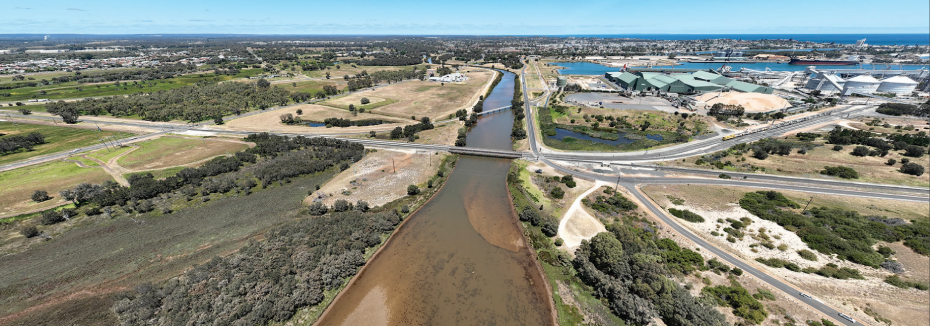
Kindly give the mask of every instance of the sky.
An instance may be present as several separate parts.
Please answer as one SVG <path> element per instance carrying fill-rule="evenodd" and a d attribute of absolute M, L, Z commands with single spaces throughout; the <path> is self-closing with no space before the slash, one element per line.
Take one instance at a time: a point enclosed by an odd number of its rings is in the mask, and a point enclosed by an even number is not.
<path fill-rule="evenodd" d="M 633 34 L 798 34 L 927 33 L 930 28 L 930 1 L 924 0 L 790 0 L 768 1 L 751 0 L 657 1 L 509 1 L 505 0 L 443 1 L 360 1 L 352 0 L 320 1 L 314 0 L 292 1 L 191 0 L 127 1 L 92 0 L 78 1 L 6 1 L 0 4 L 0 34 L 171 34 L 194 33 L 237 34 L 306 34 L 509 35 Z"/>

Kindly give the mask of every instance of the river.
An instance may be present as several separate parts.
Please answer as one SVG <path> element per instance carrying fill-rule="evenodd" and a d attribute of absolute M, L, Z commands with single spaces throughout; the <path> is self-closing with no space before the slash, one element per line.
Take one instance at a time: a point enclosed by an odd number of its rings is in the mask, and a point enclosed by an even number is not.
<path fill-rule="evenodd" d="M 432 199 L 408 219 L 321 317 L 317 325 L 553 325 L 553 314 L 545 279 L 536 266 L 535 259 L 524 241 L 506 189 L 506 177 L 510 164 L 509 160 L 468 156 L 460 156 L 456 167 L 444 186 Z M 481 117 L 467 137 L 468 146 L 511 150 L 510 134 L 514 115 L 509 110 Z M 513 96 L 514 74 L 508 72 L 484 102 L 485 110 L 508 105 Z"/>

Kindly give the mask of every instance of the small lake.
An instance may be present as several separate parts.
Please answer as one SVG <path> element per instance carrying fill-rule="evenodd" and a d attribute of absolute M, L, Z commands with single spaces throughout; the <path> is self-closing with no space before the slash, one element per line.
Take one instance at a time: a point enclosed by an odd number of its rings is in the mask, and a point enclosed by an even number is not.
<path fill-rule="evenodd" d="M 621 67 L 610 67 L 599 64 L 587 62 L 560 62 L 552 64 L 564 67 L 568 69 L 560 69 L 558 73 L 566 75 L 603 75 L 607 72 L 616 72 L 620 71 Z M 765 63 L 728 63 L 733 71 L 743 68 L 758 70 L 764 70 L 768 68 L 774 71 L 803 71 L 808 67 L 804 65 L 790 65 L 786 63 L 778 63 L 769 62 Z M 703 70 L 710 69 L 718 69 L 724 64 L 720 63 L 690 63 L 684 62 L 680 65 L 668 66 L 654 66 L 651 68 L 662 68 L 695 69 Z M 839 66 L 816 66 L 820 69 L 825 70 L 848 69 L 888 69 L 889 65 L 878 64 L 873 66 L 869 64 L 863 64 L 861 65 Z M 890 69 L 896 70 L 900 69 L 907 70 L 912 70 L 927 69 L 929 65 L 904 65 L 900 67 L 896 65 Z"/>
<path fill-rule="evenodd" d="M 304 124 L 311 127 L 325 127 L 326 125 L 325 123 L 309 122 L 305 122 Z"/>
<path fill-rule="evenodd" d="M 556 135 L 547 137 L 551 139 L 562 140 L 566 137 L 569 137 L 582 140 L 587 140 L 598 143 L 606 144 L 614 146 L 632 143 L 640 139 L 631 139 L 626 137 L 627 134 L 621 133 L 619 138 L 616 140 L 607 140 L 589 136 L 585 134 L 562 128 L 556 128 Z M 656 134 L 648 134 L 646 138 L 658 141 L 663 141 L 663 136 Z"/>

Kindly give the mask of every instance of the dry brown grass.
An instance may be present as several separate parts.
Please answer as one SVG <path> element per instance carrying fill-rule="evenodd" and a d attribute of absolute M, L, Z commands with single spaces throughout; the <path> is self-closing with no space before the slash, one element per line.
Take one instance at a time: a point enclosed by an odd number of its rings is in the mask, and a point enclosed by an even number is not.
<path fill-rule="evenodd" d="M 369 119 L 379 119 L 387 121 L 404 121 L 401 119 L 393 118 L 366 112 L 353 116 L 351 112 L 344 110 L 326 106 L 311 104 L 304 104 L 285 109 L 271 111 L 253 115 L 229 121 L 220 126 L 211 126 L 218 130 L 234 130 L 259 132 L 270 131 L 292 132 L 306 134 L 332 134 L 390 130 L 397 126 L 401 126 L 404 124 L 390 123 L 373 126 L 337 128 L 313 127 L 302 125 L 288 125 L 281 123 L 280 116 L 288 113 L 305 120 L 322 121 L 328 118 L 338 118 L 354 120 Z M 298 109 L 302 109 L 303 115 L 295 114 Z"/>
<path fill-rule="evenodd" d="M 445 117 L 459 109 L 470 108 L 487 85 L 494 73 L 484 70 L 477 70 L 465 73 L 469 80 L 463 83 L 447 83 L 443 85 L 437 82 L 421 81 L 409 81 L 379 88 L 374 90 L 355 93 L 322 102 L 322 104 L 339 107 L 344 107 L 351 103 L 360 103 L 361 97 L 366 97 L 373 101 L 391 100 L 395 103 L 371 109 L 373 113 L 401 118 L 418 117 L 427 116 L 434 120 Z"/>
<path fill-rule="evenodd" d="M 141 148 L 119 158 L 117 163 L 124 168 L 135 171 L 161 169 L 169 167 L 189 164 L 220 155 L 231 154 L 249 147 L 248 143 L 242 141 L 222 138 L 215 138 L 203 139 L 171 136 L 167 136 L 153 140 L 133 144 Z"/>

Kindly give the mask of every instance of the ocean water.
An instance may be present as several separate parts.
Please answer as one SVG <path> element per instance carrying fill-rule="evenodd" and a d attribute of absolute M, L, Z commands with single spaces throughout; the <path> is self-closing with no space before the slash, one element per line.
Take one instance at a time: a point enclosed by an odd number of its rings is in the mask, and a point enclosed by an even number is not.
<path fill-rule="evenodd" d="M 793 39 L 799 41 L 825 43 L 854 44 L 863 37 L 867 39 L 866 43 L 873 45 L 930 45 L 930 34 L 591 34 L 589 35 L 550 35 L 554 37 L 588 37 L 611 38 L 633 38 L 653 40 L 690 40 L 713 39 L 758 40 L 767 39 Z"/>
<path fill-rule="evenodd" d="M 622 68 L 616 67 L 610 67 L 599 64 L 587 62 L 561 62 L 553 64 L 565 67 L 568 69 L 559 69 L 560 74 L 587 75 L 603 75 L 607 72 L 617 72 Z M 795 65 L 771 63 L 745 63 L 743 64 L 733 63 L 729 65 L 733 71 L 738 70 L 743 67 L 756 70 L 765 70 L 767 67 L 773 71 L 804 71 L 807 66 L 803 65 Z M 909 70 L 930 69 L 930 65 L 907 65 L 899 66 L 877 65 L 861 64 L 863 65 L 839 66 L 818 66 L 818 68 L 823 70 L 846 69 L 889 69 L 896 70 L 900 69 Z M 719 69 L 723 64 L 721 63 L 682 63 L 682 65 L 670 66 L 654 66 L 654 68 L 702 69 Z"/>

